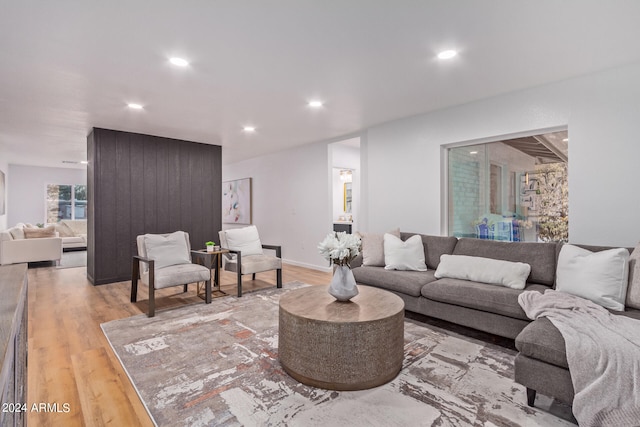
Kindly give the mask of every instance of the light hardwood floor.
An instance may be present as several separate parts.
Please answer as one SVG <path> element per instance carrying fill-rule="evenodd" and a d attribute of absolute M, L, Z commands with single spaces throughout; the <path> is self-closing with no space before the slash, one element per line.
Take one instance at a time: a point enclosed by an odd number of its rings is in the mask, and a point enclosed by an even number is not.
<path fill-rule="evenodd" d="M 100 324 L 108 321 L 145 313 L 147 293 L 143 286 L 139 287 L 137 304 L 130 303 L 130 281 L 93 287 L 87 279 L 85 268 L 58 269 L 54 267 L 42 267 L 29 270 L 28 315 L 28 410 L 35 404 L 49 404 L 48 411 L 28 411 L 27 416 L 28 426 L 149 426 L 153 425 L 127 376 L 103 335 Z M 168 288 L 156 294 L 157 313 L 167 307 L 188 304 L 203 304 L 202 300 L 195 296 L 195 285 L 190 285 L 188 294 L 184 294 L 180 287 Z M 283 283 L 298 281 L 311 284 L 329 284 L 331 274 L 285 264 L 283 271 Z M 259 273 L 254 284 L 247 275 L 243 283 L 243 292 L 247 293 L 259 288 L 275 286 L 275 272 Z M 222 273 L 222 290 L 233 295 L 235 288 L 235 274 Z"/>

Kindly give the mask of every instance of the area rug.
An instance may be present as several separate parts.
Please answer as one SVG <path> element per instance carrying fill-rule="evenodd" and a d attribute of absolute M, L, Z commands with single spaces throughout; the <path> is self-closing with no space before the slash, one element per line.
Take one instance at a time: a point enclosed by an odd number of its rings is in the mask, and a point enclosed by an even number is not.
<path fill-rule="evenodd" d="M 60 269 L 69 268 L 86 267 L 87 263 L 87 250 L 77 251 L 71 251 L 63 252 L 59 265 L 56 267 Z"/>
<path fill-rule="evenodd" d="M 572 424 L 549 413 L 527 406 L 524 388 L 513 382 L 513 351 L 407 319 L 405 323 L 405 360 L 400 374 L 388 384 L 368 390 L 340 392 L 314 388 L 300 384 L 285 373 L 278 362 L 278 301 L 283 292 L 306 285 L 294 282 L 281 289 L 272 288 L 243 296 L 216 299 L 210 304 L 199 304 L 158 311 L 153 319 L 140 315 L 103 324 L 102 328 L 155 423 L 160 426 L 483 426 L 567 426 Z"/>

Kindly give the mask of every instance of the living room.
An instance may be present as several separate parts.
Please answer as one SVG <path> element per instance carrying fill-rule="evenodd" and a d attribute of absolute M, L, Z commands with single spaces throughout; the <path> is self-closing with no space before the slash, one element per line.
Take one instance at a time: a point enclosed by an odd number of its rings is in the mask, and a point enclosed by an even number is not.
<path fill-rule="evenodd" d="M 283 245 L 284 284 L 295 281 L 311 284 L 328 284 L 332 275 L 316 246 L 333 226 L 331 176 L 333 143 L 352 138 L 360 138 L 358 231 L 384 232 L 399 227 L 401 231 L 437 236 L 447 235 L 444 154 L 448 148 L 566 129 L 570 139 L 570 243 L 634 248 L 640 239 L 639 200 L 629 188 L 637 169 L 640 101 L 640 55 L 636 22 L 639 6 L 626 2 L 568 2 L 562 5 L 491 2 L 491 7 L 458 3 L 450 8 L 437 4 L 394 6 L 352 1 L 341 7 L 309 3 L 289 11 L 290 1 L 272 8 L 241 2 L 251 12 L 249 22 L 235 23 L 242 32 L 223 22 L 226 13 L 238 20 L 244 9 L 226 5 L 204 9 L 220 30 L 210 29 L 190 6 L 178 11 L 166 5 L 158 7 L 162 29 L 167 27 L 172 11 L 187 23 L 195 19 L 218 54 L 226 60 L 225 67 L 206 58 L 206 43 L 195 53 L 188 77 L 166 65 L 166 90 L 180 89 L 165 98 L 143 82 L 156 67 L 135 62 L 137 68 L 113 67 L 90 52 L 94 42 L 112 54 L 131 45 L 159 62 L 166 60 L 152 37 L 162 31 L 152 25 L 129 43 L 101 44 L 114 34 L 97 34 L 72 22 L 107 16 L 123 24 L 142 23 L 146 7 L 136 5 L 128 21 L 118 21 L 115 6 L 78 7 L 71 4 L 37 9 L 12 4 L 2 19 L 0 44 L 12 56 L 42 67 L 36 71 L 9 65 L 1 73 L 3 83 L 1 98 L 0 169 L 5 174 L 6 213 L 0 216 L 1 231 L 21 222 L 45 222 L 27 218 L 22 172 L 64 168 L 62 160 L 86 160 L 86 134 L 97 127 L 176 138 L 223 146 L 222 181 L 252 177 L 252 224 L 257 225 L 262 242 Z M 30 268 L 29 333 L 41 342 L 32 343 L 34 370 L 42 379 L 29 383 L 30 402 L 73 402 L 71 414 L 28 414 L 33 425 L 105 424 L 111 419 L 121 425 L 151 422 L 121 366 L 105 344 L 99 324 L 116 318 L 143 314 L 145 306 L 128 302 L 129 282 L 93 287 L 82 273 L 72 269 Z M 40 23 L 52 45 L 69 43 L 62 51 L 85 53 L 73 56 L 69 70 L 48 51 L 46 42 L 16 42 Z M 335 56 L 324 53 L 331 66 L 312 61 L 323 73 L 305 67 L 305 45 L 289 44 L 293 34 L 305 31 L 305 22 L 317 31 L 306 40 L 319 54 L 336 49 Z M 229 106 L 199 104 L 207 90 L 223 98 L 222 84 L 212 80 L 230 78 L 236 72 L 252 82 L 244 93 L 235 87 L 224 97 Z M 65 79 L 82 69 L 84 61 L 96 61 L 101 71 L 81 84 L 89 86 L 115 84 L 108 95 L 94 88 L 83 94 L 94 100 L 79 100 L 80 85 Z M 421 46 L 423 52 L 406 53 L 407 35 L 385 45 L 385 36 L 404 24 L 408 33 L 421 34 L 422 27 L 434 28 L 429 40 L 414 41 L 411 50 Z M 434 59 L 438 49 L 454 39 L 462 47 L 450 64 Z M 142 111 L 131 111 L 124 105 L 135 96 L 154 98 Z M 158 308 L 201 303 L 194 297 L 172 297 Z M 425 88 L 393 86 L 405 78 L 415 83 L 415 71 L 420 67 Z M 309 71 L 310 79 L 291 80 L 294 89 L 285 92 L 287 66 L 297 75 Z M 284 61 L 286 66 L 273 65 L 258 73 L 255 61 L 266 61 L 267 54 Z M 101 116 L 89 105 L 102 97 L 115 112 Z M 356 108 L 343 106 L 354 101 L 344 94 L 366 82 Z M 109 389 L 113 397 L 96 397 L 112 378 L 127 391 Z M 75 331 L 63 348 L 55 343 L 62 330 Z M 304 103 L 321 95 L 326 105 L 316 110 Z M 48 78 L 60 83 L 58 89 L 37 90 Z M 223 273 L 223 285 L 231 289 L 236 280 L 233 274 Z M 256 287 L 273 287 L 274 279 L 260 276 Z M 332 75 L 344 64 L 345 71 L 330 84 L 322 75 Z M 163 49 L 189 48 L 187 38 Z M 19 98 L 18 87 L 33 90 L 24 101 Z M 285 18 L 288 12 L 303 17 L 295 25 Z M 241 47 L 257 59 L 231 54 Z M 83 361 L 100 367 L 96 373 L 82 367 Z M 477 28 L 477 15 L 493 24 Z M 51 100 L 67 96 L 73 98 L 71 105 Z M 72 165 L 73 173 L 85 173 L 86 166 Z M 225 30 L 238 38 L 223 43 Z M 47 23 L 47 13 L 65 24 L 63 31 L 53 18 Z M 246 93 L 262 92 L 267 95 L 258 100 Z M 261 24 L 263 13 L 276 23 Z M 402 61 L 400 73 L 388 64 Z M 248 48 L 268 32 L 261 45 Z M 33 195 L 44 205 L 44 193 Z M 283 104 L 300 103 L 285 111 Z M 217 116 L 233 115 L 226 123 Z M 82 324 L 91 324 L 83 337 Z M 202 125 L 213 115 L 213 125 Z M 255 132 L 241 130 L 254 124 Z M 88 306 L 98 314 L 81 311 Z M 126 83 L 131 73 L 136 83 Z M 379 112 L 386 103 L 390 111 Z"/>

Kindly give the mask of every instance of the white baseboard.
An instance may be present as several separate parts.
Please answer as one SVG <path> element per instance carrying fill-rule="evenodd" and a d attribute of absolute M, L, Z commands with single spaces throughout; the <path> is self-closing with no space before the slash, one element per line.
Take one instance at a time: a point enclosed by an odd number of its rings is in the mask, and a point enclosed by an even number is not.
<path fill-rule="evenodd" d="M 332 272 L 332 267 L 330 266 L 321 266 L 313 264 L 304 263 L 287 259 L 283 259 L 282 262 L 286 264 L 302 267 L 311 269 L 324 272 Z"/>

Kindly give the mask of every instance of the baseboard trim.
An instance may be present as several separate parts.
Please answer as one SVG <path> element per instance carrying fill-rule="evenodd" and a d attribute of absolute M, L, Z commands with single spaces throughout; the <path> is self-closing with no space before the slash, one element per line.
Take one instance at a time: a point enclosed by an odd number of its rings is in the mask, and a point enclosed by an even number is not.
<path fill-rule="evenodd" d="M 296 261 L 285 259 L 281 261 L 286 264 L 302 267 L 319 271 L 326 272 L 332 272 L 332 268 L 329 266 L 320 266 Z"/>

